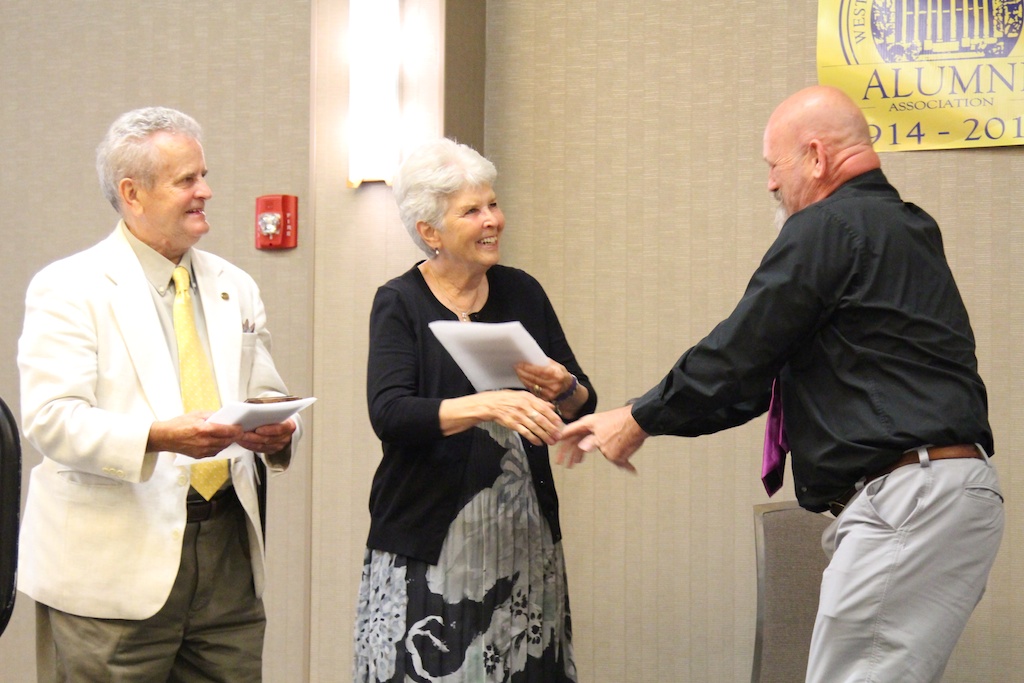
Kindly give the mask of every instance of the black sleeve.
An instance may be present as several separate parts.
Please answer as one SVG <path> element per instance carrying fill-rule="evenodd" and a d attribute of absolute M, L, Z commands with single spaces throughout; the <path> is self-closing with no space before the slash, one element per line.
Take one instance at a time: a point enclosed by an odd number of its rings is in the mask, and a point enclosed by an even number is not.
<path fill-rule="evenodd" d="M 422 384 L 424 375 L 422 364 L 433 356 L 434 339 L 421 339 L 425 326 L 418 325 L 418 314 L 397 288 L 387 285 L 378 289 L 371 308 L 369 349 L 367 373 L 367 398 L 371 424 L 381 441 L 394 443 L 423 441 L 442 438 L 438 411 L 443 396 L 432 395 Z"/>

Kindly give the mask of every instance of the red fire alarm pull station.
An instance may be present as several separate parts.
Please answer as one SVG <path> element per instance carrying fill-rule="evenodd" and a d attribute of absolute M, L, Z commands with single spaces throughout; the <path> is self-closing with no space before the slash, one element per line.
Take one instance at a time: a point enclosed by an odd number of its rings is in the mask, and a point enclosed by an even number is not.
<path fill-rule="evenodd" d="M 297 209 L 298 197 L 290 195 L 266 195 L 256 198 L 255 227 L 255 245 L 257 249 L 288 249 L 297 247 Z"/>

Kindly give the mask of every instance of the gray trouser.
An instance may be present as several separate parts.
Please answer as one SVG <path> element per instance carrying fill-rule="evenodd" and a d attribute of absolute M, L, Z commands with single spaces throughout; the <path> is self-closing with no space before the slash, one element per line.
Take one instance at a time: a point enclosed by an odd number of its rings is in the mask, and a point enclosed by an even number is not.
<path fill-rule="evenodd" d="M 818 613 L 812 639 L 806 682 L 811 683 L 939 683 L 953 649 L 983 593 L 1003 535 L 1004 513 L 997 473 L 987 458 L 944 460 L 904 466 L 864 487 L 823 535 L 823 546 L 832 559 L 823 576 Z"/>

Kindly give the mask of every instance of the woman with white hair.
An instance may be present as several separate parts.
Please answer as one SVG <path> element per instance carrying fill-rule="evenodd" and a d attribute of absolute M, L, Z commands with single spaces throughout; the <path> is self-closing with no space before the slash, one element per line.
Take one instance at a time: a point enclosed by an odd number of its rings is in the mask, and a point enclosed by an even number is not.
<path fill-rule="evenodd" d="M 498 264 L 505 218 L 495 199 L 495 165 L 467 146 L 443 139 L 425 144 L 407 158 L 393 186 L 403 222 L 427 258 L 378 289 L 371 313 L 367 389 L 371 422 L 383 446 L 383 458 L 373 480 L 370 499 L 371 523 L 361 585 L 355 633 L 355 681 L 577 681 L 557 501 L 548 453 L 567 421 L 594 411 L 597 395 L 575 358 L 541 284 L 525 272 Z M 478 393 L 427 325 L 436 319 L 494 323 L 519 320 L 550 358 L 546 365 L 521 364 L 515 368 L 522 387 Z"/>

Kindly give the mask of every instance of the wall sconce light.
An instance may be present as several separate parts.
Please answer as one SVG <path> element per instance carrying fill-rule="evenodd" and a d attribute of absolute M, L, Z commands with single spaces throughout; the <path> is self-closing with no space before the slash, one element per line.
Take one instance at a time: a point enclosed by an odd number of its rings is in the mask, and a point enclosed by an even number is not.
<path fill-rule="evenodd" d="M 348 36 L 349 54 L 348 186 L 357 188 L 362 182 L 381 181 L 389 184 L 406 150 L 418 143 L 441 135 L 443 116 L 443 0 L 350 0 Z"/>
<path fill-rule="evenodd" d="M 363 181 L 390 181 L 399 160 L 400 146 L 398 135 L 400 116 L 399 87 L 401 52 L 401 23 L 398 0 L 351 0 L 349 6 L 349 140 L 349 186 L 356 187 Z"/>

